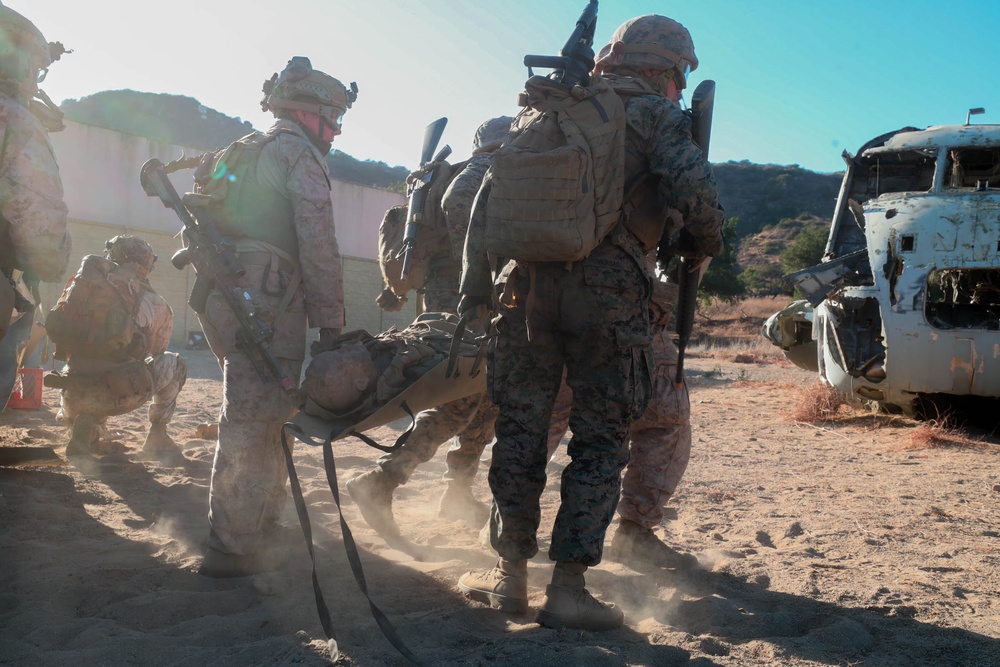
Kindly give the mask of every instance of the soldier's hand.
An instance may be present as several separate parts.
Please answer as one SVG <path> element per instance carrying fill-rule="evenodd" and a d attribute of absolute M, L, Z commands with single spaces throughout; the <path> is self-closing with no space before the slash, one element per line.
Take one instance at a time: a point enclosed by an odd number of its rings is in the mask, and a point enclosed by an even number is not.
<path fill-rule="evenodd" d="M 315 357 L 323 352 L 333 349 L 338 344 L 342 329 L 338 328 L 321 328 L 319 332 L 319 339 L 312 342 L 310 349 L 311 355 Z"/>

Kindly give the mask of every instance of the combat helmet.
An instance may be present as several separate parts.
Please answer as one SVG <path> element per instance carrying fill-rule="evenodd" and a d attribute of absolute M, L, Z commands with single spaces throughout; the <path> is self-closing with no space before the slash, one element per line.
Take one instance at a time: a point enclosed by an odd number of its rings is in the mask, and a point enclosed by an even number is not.
<path fill-rule="evenodd" d="M 313 68 L 308 57 L 296 56 L 290 59 L 280 74 L 276 73 L 263 84 L 264 97 L 261 102 L 262 110 L 278 114 L 283 110 L 299 110 L 318 114 L 339 126 L 341 117 L 357 98 L 358 89 L 356 83 L 352 82 L 349 89 L 335 78 Z"/>
<path fill-rule="evenodd" d="M 104 257 L 120 265 L 133 262 L 143 275 L 148 275 L 153 268 L 157 258 L 151 246 L 145 240 L 133 235 L 119 235 L 106 242 Z"/>
<path fill-rule="evenodd" d="M 635 71 L 676 69 L 683 80 L 677 82 L 681 88 L 685 87 L 688 73 L 697 69 L 698 63 L 690 33 L 683 25 L 665 16 L 651 14 L 630 19 L 617 28 L 607 45 L 602 48 L 598 56 L 595 69 L 601 71 L 622 67 Z"/>
<path fill-rule="evenodd" d="M 42 34 L 32 22 L 14 10 L 0 4 L 0 80 L 35 86 L 39 72 L 45 71 L 52 61 L 49 45 Z"/>
<path fill-rule="evenodd" d="M 481 124 L 477 130 L 474 139 L 474 149 L 479 149 L 504 140 L 508 133 L 514 120 L 511 116 L 499 116 L 488 120 Z"/>
<path fill-rule="evenodd" d="M 302 390 L 311 400 L 324 409 L 337 415 L 346 415 L 361 404 L 367 396 L 374 392 L 379 372 L 367 349 L 362 343 L 349 342 L 338 345 L 335 349 L 323 352 L 313 358 L 306 370 L 302 386 Z"/>

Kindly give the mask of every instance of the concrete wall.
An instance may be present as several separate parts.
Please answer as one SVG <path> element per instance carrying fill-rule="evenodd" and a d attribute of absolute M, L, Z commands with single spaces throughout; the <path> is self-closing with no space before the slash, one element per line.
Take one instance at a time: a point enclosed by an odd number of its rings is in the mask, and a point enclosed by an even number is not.
<path fill-rule="evenodd" d="M 164 207 L 157 198 L 147 197 L 139 184 L 139 169 L 146 160 L 155 157 L 166 163 L 183 155 L 195 155 L 205 150 L 167 144 L 102 128 L 67 121 L 67 130 L 51 135 L 63 182 L 69 214 L 69 229 L 75 244 L 68 277 L 75 271 L 84 255 L 103 253 L 105 240 L 119 234 L 130 233 L 140 236 L 152 245 L 159 259 L 150 277 L 153 286 L 173 307 L 175 321 L 172 345 L 177 348 L 186 342 L 189 331 L 201 330 L 197 317 L 185 303 L 195 278 L 192 270 L 177 271 L 168 260 L 181 246 L 177 233 L 181 225 L 174 212 Z M 332 191 L 338 242 L 345 266 L 345 294 L 348 329 L 364 329 L 377 334 L 393 325 L 406 326 L 416 317 L 413 301 L 399 313 L 384 313 L 374 302 L 382 287 L 377 260 L 378 227 L 387 208 L 404 202 L 404 195 L 334 180 Z M 192 171 L 183 171 L 170 176 L 178 192 L 190 191 Z M 53 305 L 63 285 L 42 285 L 45 307 Z"/>

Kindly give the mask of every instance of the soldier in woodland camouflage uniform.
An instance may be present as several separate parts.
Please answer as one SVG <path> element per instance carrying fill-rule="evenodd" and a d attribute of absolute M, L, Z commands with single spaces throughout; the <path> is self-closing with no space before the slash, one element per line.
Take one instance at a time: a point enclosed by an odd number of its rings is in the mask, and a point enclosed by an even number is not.
<path fill-rule="evenodd" d="M 573 436 L 567 448 L 572 461 L 562 474 L 561 503 L 553 530 L 548 556 L 557 563 L 537 621 L 547 626 L 602 630 L 617 627 L 624 621 L 620 610 L 593 597 L 585 588 L 584 571 L 601 560 L 604 536 L 619 499 L 620 475 L 629 458 L 627 439 L 633 421 L 643 413 L 651 392 L 648 305 L 651 283 L 645 255 L 678 230 L 668 222 L 667 208 L 678 210 L 689 241 L 683 252 L 696 259 L 722 253 L 722 215 L 712 172 L 690 135 L 690 120 L 672 99 L 686 86 L 686 74 L 697 65 L 690 36 L 684 27 L 668 18 L 650 15 L 628 21 L 617 30 L 598 61 L 626 105 L 626 183 L 645 183 L 623 205 L 623 220 L 591 255 L 580 262 L 508 266 L 501 275 L 508 281 L 500 306 L 499 334 L 488 360 L 490 395 L 500 408 L 489 478 L 494 500 L 490 541 L 501 557 L 493 571 L 467 573 L 460 578 L 459 588 L 470 597 L 507 612 L 527 609 L 527 560 L 537 553 L 536 531 L 540 521 L 539 499 L 546 481 L 546 441 L 553 406 L 564 367 L 574 398 L 569 423 Z M 490 185 L 487 177 L 474 211 L 466 246 L 460 312 L 484 313 L 494 291 L 483 237 L 485 204 Z M 529 339 L 528 300 L 532 298 Z"/>
<path fill-rule="evenodd" d="M 331 76 L 313 69 L 307 58 L 295 57 L 282 72 L 266 82 L 262 109 L 272 111 L 278 120 L 264 135 L 254 134 L 248 139 L 260 147 L 255 168 L 248 169 L 240 192 L 239 215 L 220 225 L 220 232 L 234 239 L 240 261 L 247 273 L 238 280 L 252 297 L 260 316 L 275 327 L 271 348 L 289 376 L 299 378 L 304 357 L 307 325 L 320 328 L 320 340 L 314 344 L 314 354 L 334 343 L 345 323 L 342 264 L 335 232 L 327 158 L 334 137 L 340 134 L 340 120 L 357 95 Z M 270 567 L 265 549 L 280 531 L 277 523 L 285 502 L 287 473 L 280 442 L 280 429 L 296 405 L 275 380 L 262 380 L 248 356 L 236 348 L 237 320 L 218 291 L 210 295 L 205 312 L 199 316 L 210 345 L 224 371 L 224 398 L 219 423 L 219 438 L 211 480 L 208 551 L 198 573 L 212 577 L 245 576 Z"/>
<path fill-rule="evenodd" d="M 418 465 L 431 459 L 442 443 L 457 435 L 457 443 L 447 452 L 447 489 L 440 500 L 439 513 L 443 518 L 459 519 L 481 526 L 488 516 L 488 507 L 473 496 L 471 488 L 484 447 L 492 441 L 496 409 L 484 392 L 418 414 L 413 433 L 403 446 L 379 459 L 377 469 L 363 474 L 348 482 L 347 487 L 367 522 L 383 535 L 394 537 L 400 534 L 392 514 L 392 496 L 395 488 L 405 483 Z M 513 118 L 502 116 L 487 121 L 477 130 L 472 158 L 452 181 L 443 197 L 441 205 L 448 230 L 450 245 L 431 257 L 425 287 L 424 301 L 428 311 L 456 313 L 459 299 L 458 284 L 461 271 L 461 259 L 473 201 L 488 167 L 490 154 L 499 146 L 509 130 Z"/>
<path fill-rule="evenodd" d="M 671 337 L 670 320 L 678 296 L 676 284 L 654 278 L 650 309 L 654 366 L 653 390 L 648 409 L 632 425 L 629 440 L 630 459 L 623 478 L 621 497 L 618 503 L 619 524 L 606 555 L 623 563 L 648 564 L 671 569 L 697 565 L 697 559 L 690 555 L 677 552 L 658 539 L 653 531 L 662 523 L 665 503 L 673 494 L 688 465 L 691 447 L 690 406 L 686 384 L 676 387 L 675 382 L 678 351 Z M 572 403 L 572 392 L 564 381 L 557 396 L 548 436 L 548 458 L 551 458 L 567 431 Z"/>
<path fill-rule="evenodd" d="M 67 229 L 67 209 L 63 199 L 63 187 L 48 133 L 63 129 L 61 112 L 37 86 L 50 64 L 65 52 L 61 44 L 47 42 L 39 30 L 27 19 L 13 10 L 0 5 L 0 130 L 4 138 L 0 155 L 0 274 L 0 340 L 5 333 L 15 305 L 30 324 L 33 319 L 31 302 L 15 293 L 14 271 L 22 271 L 25 284 L 60 281 L 67 267 L 72 246 Z M 15 361 L 12 357 L 0 359 L 0 365 L 7 374 L 12 374 Z M 0 407 L 6 403 L 7 395 L 0 398 Z M 16 346 L 7 346 L 12 353 Z"/>
<path fill-rule="evenodd" d="M 181 451 L 165 430 L 176 408 L 176 399 L 187 378 L 186 364 L 178 354 L 167 351 L 173 328 L 173 313 L 166 301 L 152 289 L 147 278 L 156 260 L 150 245 L 136 236 L 122 235 L 107 241 L 105 257 L 126 271 L 115 275 L 127 280 L 130 289 L 142 290 L 134 320 L 139 346 L 129 351 L 133 361 L 68 357 L 66 373 L 58 376 L 48 375 L 46 385 L 61 387 L 61 406 L 57 419 L 72 426 L 72 436 L 67 446 L 66 455 L 88 454 L 93 452 L 108 416 L 124 414 L 137 409 L 152 399 L 148 411 L 150 426 L 142 450 L 147 457 L 182 459 Z"/>

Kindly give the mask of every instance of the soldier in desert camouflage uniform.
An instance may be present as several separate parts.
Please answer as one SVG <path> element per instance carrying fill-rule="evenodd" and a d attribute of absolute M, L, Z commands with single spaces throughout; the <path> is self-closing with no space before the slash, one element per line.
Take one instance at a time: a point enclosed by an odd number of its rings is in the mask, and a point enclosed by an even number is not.
<path fill-rule="evenodd" d="M 92 454 L 108 416 L 125 414 L 137 409 L 152 399 L 148 411 L 150 426 L 142 450 L 143 454 L 152 458 L 179 460 L 183 458 L 178 447 L 165 430 L 176 409 L 176 399 L 186 380 L 187 372 L 185 361 L 176 353 L 167 351 L 173 328 L 173 313 L 166 301 L 152 289 L 147 278 L 156 261 L 152 248 L 141 238 L 123 234 L 107 241 L 105 258 L 121 267 L 115 278 L 127 280 L 130 289 L 142 291 L 134 317 L 137 345 L 129 350 L 130 361 L 68 357 L 66 373 L 46 376 L 46 385 L 61 387 L 61 406 L 57 419 L 72 426 L 72 436 L 67 446 L 66 455 Z"/>
<path fill-rule="evenodd" d="M 645 182 L 625 203 L 623 220 L 587 258 L 571 265 L 537 263 L 529 283 L 530 268 L 516 264 L 507 275 L 507 291 L 515 298 L 502 300 L 499 334 L 488 360 L 490 395 L 500 408 L 489 480 L 495 498 L 490 541 L 501 557 L 493 571 L 467 573 L 460 578 L 459 588 L 467 595 L 504 611 L 524 611 L 527 607 L 527 560 L 537 553 L 536 531 L 540 521 L 539 499 L 545 484 L 546 443 L 551 413 L 564 367 L 574 397 L 569 423 L 573 436 L 567 448 L 572 460 L 563 473 L 560 504 L 548 552 L 556 566 L 537 620 L 546 626 L 604 630 L 620 626 L 624 617 L 618 608 L 595 599 L 585 588 L 584 571 L 600 562 L 605 533 L 618 503 L 621 472 L 629 459 L 627 440 L 632 422 L 644 412 L 651 391 L 648 304 L 651 284 L 645 255 L 677 230 L 668 220 L 667 208 L 678 210 L 688 235 L 687 255 L 702 259 L 722 253 L 722 214 L 711 169 L 690 137 L 690 120 L 673 100 L 697 62 L 688 30 L 668 18 L 650 15 L 633 19 L 620 26 L 599 58 L 626 107 L 625 183 Z M 488 177 L 478 198 L 467 240 L 460 312 L 484 312 L 494 290 L 483 238 Z M 534 292 L 528 337 L 528 285 Z"/>
<path fill-rule="evenodd" d="M 48 43 L 32 22 L 10 8 L 0 5 L 0 126 L 4 139 L 0 162 L 0 273 L 0 338 L 2 338 L 16 303 L 29 327 L 33 319 L 31 302 L 15 293 L 14 271 L 22 271 L 25 284 L 60 281 L 67 267 L 72 246 L 67 229 L 67 208 L 63 200 L 63 187 L 48 133 L 63 129 L 62 113 L 37 86 L 51 62 L 65 52 L 60 43 Z M 9 351 L 0 362 L 5 372 L 13 370 L 15 345 L 8 345 Z M 0 406 L 6 403 L 7 395 L 0 398 Z"/>
<path fill-rule="evenodd" d="M 677 285 L 660 278 L 654 280 L 650 306 L 650 318 L 654 366 L 653 389 L 649 405 L 643 415 L 633 423 L 629 438 L 630 459 L 623 475 L 621 497 L 618 503 L 619 524 L 606 555 L 620 562 L 639 565 L 646 564 L 672 569 L 695 566 L 698 560 L 689 554 L 679 553 L 658 539 L 654 532 L 663 520 L 665 503 L 673 494 L 688 465 L 691 447 L 690 406 L 686 384 L 674 386 L 679 352 L 671 337 L 670 320 L 678 296 Z M 572 391 L 564 381 L 555 402 L 548 437 L 548 458 L 551 458 L 567 431 L 572 403 Z"/>
<path fill-rule="evenodd" d="M 270 347 L 289 377 L 299 379 L 304 357 L 307 325 L 321 328 L 314 355 L 334 342 L 345 324 L 342 264 L 335 232 L 327 159 L 334 137 L 340 134 L 341 118 L 356 97 L 356 86 L 349 90 L 334 77 L 313 69 L 307 58 L 295 57 L 282 72 L 266 82 L 262 109 L 272 111 L 278 120 L 267 132 L 244 138 L 258 162 L 246 171 L 234 217 L 219 223 L 220 231 L 234 240 L 239 258 L 247 273 L 238 280 L 254 300 L 259 315 L 276 330 Z M 213 577 L 244 576 L 269 567 L 265 549 L 280 530 L 277 521 L 285 504 L 287 473 L 280 443 L 280 428 L 293 412 L 296 403 L 275 381 L 261 379 L 247 354 L 236 348 L 237 320 L 218 292 L 212 293 L 200 318 L 208 341 L 224 372 L 224 397 L 219 423 L 219 438 L 211 480 L 208 549 L 199 573 Z"/>
<path fill-rule="evenodd" d="M 484 447 L 492 440 L 496 409 L 484 392 L 419 413 L 411 436 L 402 447 L 380 458 L 376 469 L 363 474 L 348 482 L 347 487 L 367 522 L 380 533 L 390 537 L 399 536 L 399 531 L 392 514 L 392 496 L 395 488 L 405 483 L 418 465 L 431 459 L 442 443 L 457 435 L 457 443 L 447 452 L 447 489 L 439 502 L 439 515 L 445 518 L 460 519 L 481 526 L 488 515 L 488 507 L 473 496 L 471 488 Z M 424 301 L 428 311 L 456 313 L 459 299 L 458 285 L 461 269 L 461 259 L 473 201 L 488 167 L 490 154 L 499 146 L 509 130 L 513 118 L 502 116 L 485 121 L 477 130 L 472 158 L 451 182 L 443 197 L 441 204 L 451 246 L 431 257 L 425 287 Z"/>

